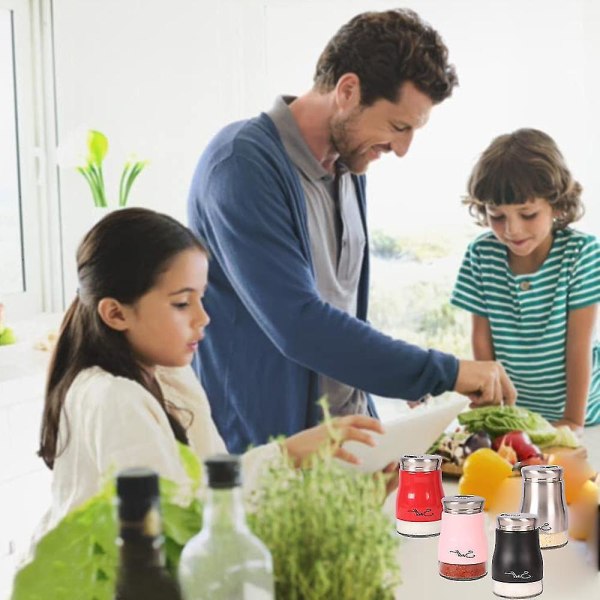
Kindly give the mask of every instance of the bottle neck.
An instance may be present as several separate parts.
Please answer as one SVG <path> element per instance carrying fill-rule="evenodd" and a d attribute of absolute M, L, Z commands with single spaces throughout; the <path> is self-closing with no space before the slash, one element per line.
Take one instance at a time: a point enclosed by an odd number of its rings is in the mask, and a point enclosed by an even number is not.
<path fill-rule="evenodd" d="M 240 487 L 232 487 L 234 488 L 219 489 L 209 488 L 203 514 L 203 528 L 215 532 L 235 530 L 242 531 L 247 531 L 248 527 L 246 521 L 241 489 Z"/>
<path fill-rule="evenodd" d="M 117 541 L 120 551 L 120 562 L 122 567 L 165 567 L 165 561 L 163 547 L 163 540 L 160 516 L 156 508 L 151 508 L 140 521 L 120 521 L 120 533 Z"/>

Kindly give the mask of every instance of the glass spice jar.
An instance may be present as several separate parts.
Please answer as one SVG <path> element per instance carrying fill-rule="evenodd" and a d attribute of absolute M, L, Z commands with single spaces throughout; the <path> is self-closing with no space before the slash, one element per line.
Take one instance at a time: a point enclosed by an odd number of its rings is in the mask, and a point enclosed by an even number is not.
<path fill-rule="evenodd" d="M 453 580 L 475 580 L 484 577 L 487 573 L 488 546 L 485 531 L 483 507 L 485 501 L 483 497 L 468 495 L 443 497 L 442 501 L 443 509 L 441 521 L 441 531 L 438 549 L 438 556 L 439 572 L 442 577 Z"/>
<path fill-rule="evenodd" d="M 443 492 L 441 474 L 442 457 L 438 455 L 416 455 L 406 454 L 401 457 L 399 467 L 399 480 L 396 501 L 396 529 L 399 534 L 409 537 L 430 537 L 439 535 L 440 531 Z"/>
<path fill-rule="evenodd" d="M 520 512 L 536 514 L 538 518 L 540 546 L 542 550 L 560 548 L 566 545 L 568 541 L 568 516 L 566 506 L 563 472 L 563 468 L 556 465 L 530 465 L 522 468 L 521 473 L 523 481 L 522 498 Z"/>
<path fill-rule="evenodd" d="M 536 515 L 524 513 L 503 513 L 497 517 L 496 540 L 492 561 L 493 594 L 501 597 L 513 599 L 530 598 L 541 594 L 543 590 L 543 561 L 540 546 Z"/>

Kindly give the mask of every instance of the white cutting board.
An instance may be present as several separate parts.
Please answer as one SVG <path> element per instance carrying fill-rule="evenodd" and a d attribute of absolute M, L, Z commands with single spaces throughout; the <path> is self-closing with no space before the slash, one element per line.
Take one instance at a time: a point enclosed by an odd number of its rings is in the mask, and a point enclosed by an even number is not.
<path fill-rule="evenodd" d="M 363 472 L 371 473 L 382 469 L 391 462 L 398 462 L 402 454 L 423 454 L 442 433 L 456 417 L 470 403 L 467 398 L 456 395 L 449 398 L 434 399 L 434 402 L 427 402 L 405 413 L 401 416 L 383 423 L 385 434 L 370 433 L 376 442 L 376 446 L 372 447 L 356 441 L 345 442 L 343 447 L 354 454 L 362 461 L 360 465 L 353 465 L 343 461 L 339 461 L 345 466 Z"/>

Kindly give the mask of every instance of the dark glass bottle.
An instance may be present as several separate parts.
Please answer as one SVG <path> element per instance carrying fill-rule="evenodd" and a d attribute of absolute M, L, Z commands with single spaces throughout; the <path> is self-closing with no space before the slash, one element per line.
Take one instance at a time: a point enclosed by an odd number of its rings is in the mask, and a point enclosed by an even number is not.
<path fill-rule="evenodd" d="M 181 594 L 176 583 L 166 570 L 163 546 L 158 479 L 157 474 L 149 469 L 136 468 L 122 471 L 117 478 L 118 515 L 120 524 L 120 532 L 117 541 L 120 552 L 120 557 L 115 596 L 115 600 L 181 600 Z"/>

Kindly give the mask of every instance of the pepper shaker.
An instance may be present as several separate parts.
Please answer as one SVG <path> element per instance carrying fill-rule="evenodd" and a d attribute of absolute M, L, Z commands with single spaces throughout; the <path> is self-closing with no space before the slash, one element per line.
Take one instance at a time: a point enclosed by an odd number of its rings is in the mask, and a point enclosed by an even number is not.
<path fill-rule="evenodd" d="M 523 488 L 520 512 L 536 514 L 538 518 L 540 545 L 541 549 L 561 548 L 568 543 L 568 521 L 565 496 L 563 473 L 563 468 L 555 465 L 530 465 L 522 468 L 521 473 L 523 480 Z"/>
<path fill-rule="evenodd" d="M 443 493 L 441 475 L 441 468 L 442 458 L 438 455 L 414 455 L 406 454 L 401 457 L 399 465 L 399 481 L 396 500 L 396 529 L 399 534 L 410 537 L 430 537 L 439 535 L 441 524 L 442 502 Z"/>
<path fill-rule="evenodd" d="M 448 579 L 457 580 L 474 580 L 484 577 L 487 572 L 488 548 L 485 530 L 483 507 L 485 501 L 483 497 L 470 495 L 450 496 L 442 498 L 443 510 L 441 521 L 441 531 L 438 549 L 438 559 L 440 575 Z"/>
<path fill-rule="evenodd" d="M 543 564 L 542 555 L 539 543 L 539 533 L 536 515 L 524 513 L 502 513 L 497 519 L 496 539 L 492 562 L 493 593 L 498 596 L 506 598 L 529 598 L 541 594 L 543 590 Z"/>

